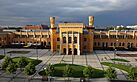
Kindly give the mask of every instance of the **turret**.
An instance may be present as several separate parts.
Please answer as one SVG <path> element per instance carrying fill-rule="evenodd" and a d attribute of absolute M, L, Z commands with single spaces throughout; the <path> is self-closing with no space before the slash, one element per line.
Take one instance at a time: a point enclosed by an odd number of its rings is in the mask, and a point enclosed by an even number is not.
<path fill-rule="evenodd" d="M 55 17 L 50 17 L 50 26 L 51 28 L 55 28 Z"/>
<path fill-rule="evenodd" d="M 93 27 L 94 23 L 94 16 L 89 16 L 89 27 Z"/>

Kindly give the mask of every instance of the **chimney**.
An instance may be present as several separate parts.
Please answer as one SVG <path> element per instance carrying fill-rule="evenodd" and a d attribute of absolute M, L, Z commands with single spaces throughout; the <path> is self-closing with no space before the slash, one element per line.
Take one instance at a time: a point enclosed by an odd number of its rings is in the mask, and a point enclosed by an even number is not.
<path fill-rule="evenodd" d="M 94 16 L 89 16 L 89 26 L 92 27 L 93 27 L 94 21 Z"/>
<path fill-rule="evenodd" d="M 55 17 L 50 17 L 50 26 L 51 28 L 55 28 Z"/>

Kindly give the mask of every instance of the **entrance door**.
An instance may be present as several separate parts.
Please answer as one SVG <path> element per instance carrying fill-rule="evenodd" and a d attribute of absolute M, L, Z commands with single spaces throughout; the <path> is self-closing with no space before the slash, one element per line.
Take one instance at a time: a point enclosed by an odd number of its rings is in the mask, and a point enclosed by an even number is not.
<path fill-rule="evenodd" d="M 71 55 L 72 55 L 72 51 L 70 47 L 69 50 L 68 54 Z"/>
<path fill-rule="evenodd" d="M 131 48 L 133 48 L 133 43 L 131 43 Z"/>
<path fill-rule="evenodd" d="M 130 47 L 131 47 L 129 42 L 127 45 L 128 50 Z"/>
<path fill-rule="evenodd" d="M 45 47 L 46 46 L 46 42 L 44 42 Z"/>
<path fill-rule="evenodd" d="M 63 54 L 66 55 L 66 48 L 63 49 Z"/>
<path fill-rule="evenodd" d="M 42 47 L 43 46 L 43 42 L 41 42 Z"/>
<path fill-rule="evenodd" d="M 77 55 L 77 50 L 78 49 L 74 48 L 74 55 Z"/>

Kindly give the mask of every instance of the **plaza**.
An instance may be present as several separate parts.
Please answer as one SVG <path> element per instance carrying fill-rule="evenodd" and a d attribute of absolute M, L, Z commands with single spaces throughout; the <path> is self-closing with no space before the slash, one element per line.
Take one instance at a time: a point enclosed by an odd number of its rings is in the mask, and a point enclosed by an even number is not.
<path fill-rule="evenodd" d="M 49 63 L 53 64 L 60 63 L 67 63 L 72 64 L 85 65 L 83 66 L 89 65 L 93 67 L 99 69 L 104 70 L 108 67 L 107 66 L 101 65 L 100 62 L 105 62 L 110 61 L 108 62 L 113 62 L 113 61 L 109 59 L 118 58 L 129 60 L 131 62 L 125 62 L 127 63 L 121 62 L 124 64 L 135 66 L 137 66 L 136 60 L 134 59 L 137 59 L 137 57 L 122 57 L 114 55 L 114 51 L 102 50 L 94 50 L 94 52 L 89 54 L 85 54 L 78 56 L 80 55 L 61 55 L 57 52 L 52 53 L 49 49 L 38 49 L 38 53 L 36 53 L 36 49 L 16 49 L 6 48 L 5 50 L 7 55 L 11 57 L 16 57 L 23 56 L 28 57 L 34 59 L 38 59 L 42 60 L 42 62 L 36 66 L 36 73 L 30 76 L 28 76 L 24 75 L 21 71 L 17 70 L 17 72 L 13 74 L 10 75 L 5 72 L 1 70 L 0 71 L 0 81 L 3 82 L 18 82 L 18 81 L 22 82 L 26 81 L 24 82 L 44 82 L 40 79 L 43 77 L 38 74 L 38 72 L 39 72 L 45 68 Z M 116 68 L 117 74 L 117 76 L 119 80 L 127 80 L 127 73 L 121 70 L 117 69 Z M 29 53 L 25 54 L 10 54 L 6 52 L 12 51 L 16 51 L 14 50 L 19 51 L 30 51 Z M 117 54 L 137 54 L 137 51 L 116 51 Z M 64 81 L 64 78 L 58 77 L 53 77 L 53 81 L 51 82 L 57 82 Z M 79 78 L 71 78 L 71 81 L 79 81 Z M 4 52 L 4 50 L 2 49 L 0 49 L 0 54 L 3 54 Z M 104 78 L 100 78 L 105 80 L 103 81 L 106 82 L 106 79 Z M 0 60 L 1 63 L 4 60 Z M 103 82 L 102 79 L 101 82 Z M 90 79 L 93 80 L 95 79 Z M 120 61 L 119 63 L 121 63 Z"/>

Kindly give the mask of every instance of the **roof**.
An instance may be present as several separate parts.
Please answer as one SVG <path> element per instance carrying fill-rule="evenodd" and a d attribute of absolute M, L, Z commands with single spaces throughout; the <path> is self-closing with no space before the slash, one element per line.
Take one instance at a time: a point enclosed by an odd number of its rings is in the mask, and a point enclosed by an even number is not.
<path fill-rule="evenodd" d="M 75 27 L 73 28 L 77 27 L 81 27 L 81 28 L 85 27 L 83 23 L 59 23 L 58 26 L 61 27 L 69 27 L 67 28 L 71 27 Z"/>
<path fill-rule="evenodd" d="M 27 25 L 23 27 L 25 28 L 23 29 L 49 29 L 48 25 Z"/>

